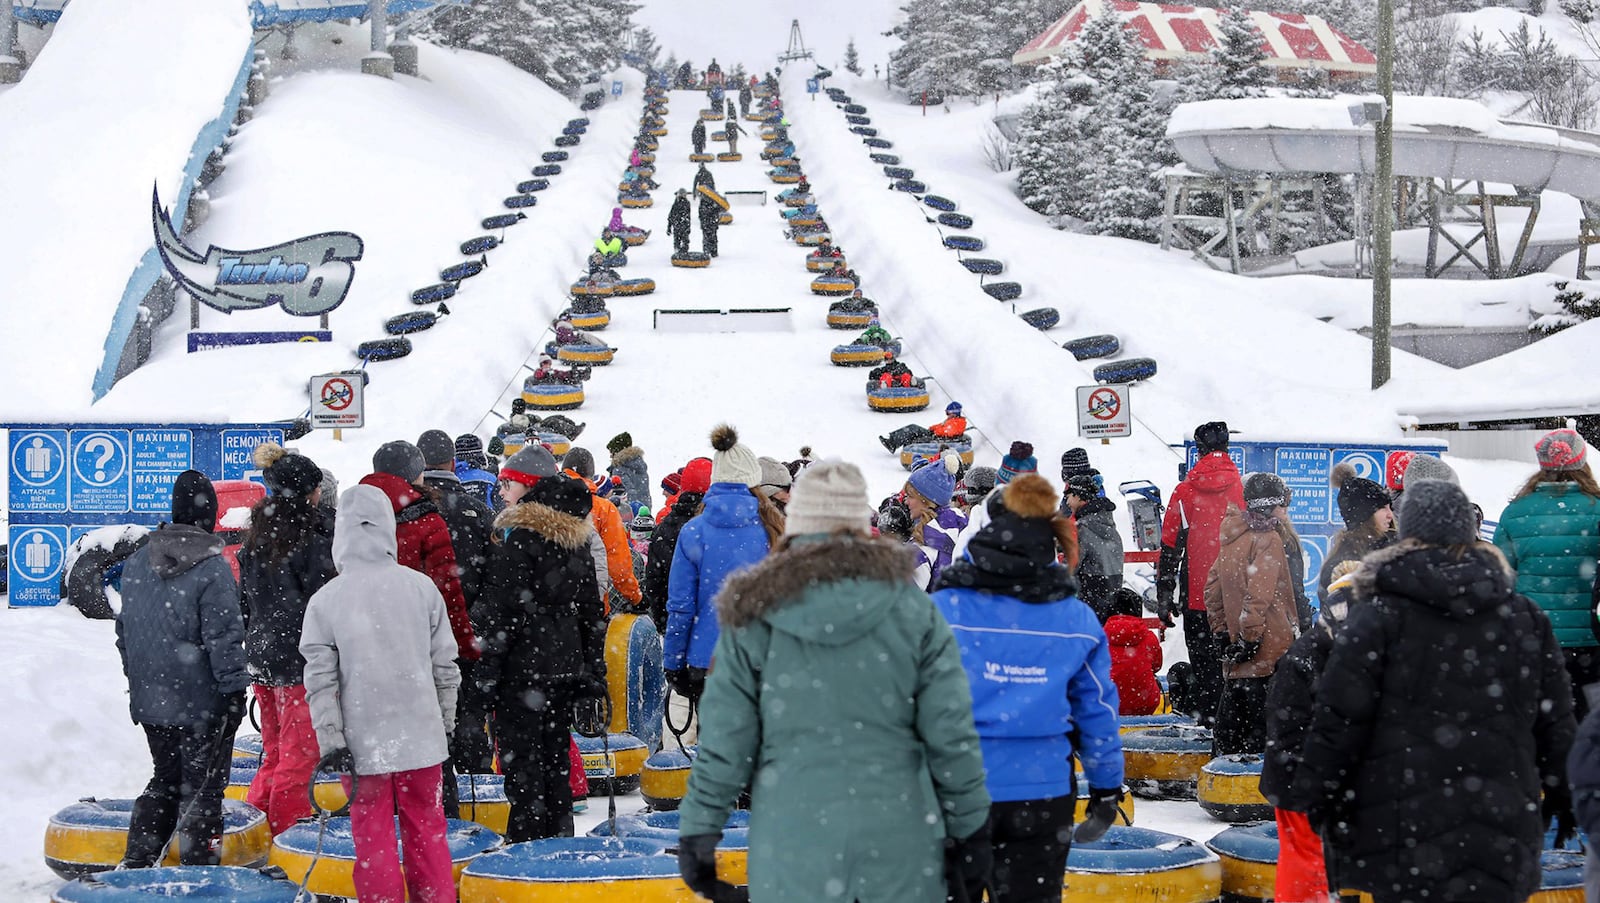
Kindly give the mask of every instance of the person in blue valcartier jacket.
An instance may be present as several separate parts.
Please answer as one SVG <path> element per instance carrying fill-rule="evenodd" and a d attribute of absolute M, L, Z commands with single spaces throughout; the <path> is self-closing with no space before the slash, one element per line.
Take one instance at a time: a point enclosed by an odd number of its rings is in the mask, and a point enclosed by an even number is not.
<path fill-rule="evenodd" d="M 663 667 L 668 684 L 677 698 L 671 701 L 673 723 L 688 723 L 701 694 L 720 631 L 713 599 L 731 573 L 762 560 L 783 530 L 782 517 L 773 504 L 751 490 L 762 482 L 760 462 L 747 446 L 740 443 L 735 428 L 722 423 L 711 432 L 713 450 L 711 484 L 703 499 L 703 512 L 685 524 L 680 534 L 669 573 Z"/>
<path fill-rule="evenodd" d="M 1024 473 L 1003 488 L 1002 509 L 971 539 L 965 555 L 942 572 L 931 597 L 953 630 L 971 689 L 973 712 L 987 774 L 994 863 L 989 899 L 995 903 L 1057 899 L 1069 849 L 1077 793 L 1070 758 L 1078 757 L 1090 786 L 1088 816 L 1075 835 L 1078 841 L 1098 840 L 1116 817 L 1124 775 L 1119 730 L 1119 704 L 1107 639 L 1093 611 L 1078 598 L 1072 564 L 1078 551 L 1069 521 L 1057 512 L 1058 493 L 1043 476 Z M 968 883 L 967 898 L 981 899 L 982 886 Z"/>

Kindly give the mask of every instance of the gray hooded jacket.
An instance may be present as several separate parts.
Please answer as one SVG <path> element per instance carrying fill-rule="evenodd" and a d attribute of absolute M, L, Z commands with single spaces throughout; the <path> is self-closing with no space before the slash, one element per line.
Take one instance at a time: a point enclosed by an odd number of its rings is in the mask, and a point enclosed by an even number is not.
<path fill-rule="evenodd" d="M 376 487 L 357 485 L 341 495 L 332 554 L 340 574 L 310 598 L 299 649 L 306 661 L 304 681 L 310 714 L 323 754 L 345 746 L 352 752 L 358 774 L 382 774 L 413 770 L 438 764 L 448 757 L 446 734 L 453 727 L 460 676 L 455 663 L 458 652 L 442 597 L 428 576 L 398 564 L 394 513 L 388 497 Z"/>

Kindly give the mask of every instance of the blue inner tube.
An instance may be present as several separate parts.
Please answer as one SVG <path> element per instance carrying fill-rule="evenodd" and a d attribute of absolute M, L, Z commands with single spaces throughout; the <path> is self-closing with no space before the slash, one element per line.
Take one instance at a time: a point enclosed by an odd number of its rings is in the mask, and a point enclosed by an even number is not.
<path fill-rule="evenodd" d="M 876 128 L 868 126 L 854 126 L 849 130 L 853 133 L 867 137 L 873 137 L 877 136 L 878 132 Z"/>
<path fill-rule="evenodd" d="M 569 153 L 566 151 L 547 151 L 540 156 L 543 163 L 557 163 L 569 160 Z"/>
<path fill-rule="evenodd" d="M 975 236 L 957 235 L 944 237 L 943 242 L 945 247 L 950 249 L 969 252 L 975 252 L 982 251 L 985 246 L 984 240 Z"/>
<path fill-rule="evenodd" d="M 452 860 L 457 862 L 483 854 L 502 846 L 503 840 L 499 834 L 477 823 L 456 819 L 447 819 L 447 840 Z M 320 855 L 340 859 L 355 859 L 355 850 L 349 817 L 328 818 Z M 315 852 L 320 828 L 316 822 L 307 820 L 296 824 L 274 839 L 274 845 L 291 852 L 309 856 Z"/>
<path fill-rule="evenodd" d="M 885 176 L 891 179 L 900 180 L 906 180 L 913 179 L 915 174 L 913 169 L 903 167 L 885 166 L 883 170 Z"/>
<path fill-rule="evenodd" d="M 567 128 L 587 128 L 590 124 L 589 118 L 585 117 L 580 117 L 568 121 L 566 125 Z"/>
<path fill-rule="evenodd" d="M 669 848 L 676 848 L 679 839 L 680 813 L 676 811 L 657 811 L 628 816 L 618 816 L 616 824 L 616 836 L 624 838 L 635 838 L 658 842 Z M 735 809 L 724 824 L 723 838 L 717 846 L 725 848 L 740 849 L 748 848 L 749 810 Z M 589 832 L 590 837 L 612 837 L 610 823 L 602 822 Z"/>
<path fill-rule="evenodd" d="M 465 774 L 457 773 L 457 786 L 459 797 L 462 802 L 470 802 L 474 800 L 481 802 L 505 802 L 504 776 L 496 774 Z"/>
<path fill-rule="evenodd" d="M 600 881 L 605 879 L 675 877 L 680 874 L 677 858 L 664 855 L 666 847 L 663 843 L 642 838 L 610 838 L 586 836 L 547 838 L 520 843 L 480 856 L 468 865 L 464 873 L 482 877 L 557 881 L 566 880 Z"/>
<path fill-rule="evenodd" d="M 863 138 L 863 143 L 872 148 L 888 149 L 893 147 L 892 142 L 882 138 L 873 137 Z"/>
<path fill-rule="evenodd" d="M 619 202 L 623 200 L 650 200 L 651 196 L 648 192 L 640 191 L 626 191 L 618 193 L 618 198 Z"/>
<path fill-rule="evenodd" d="M 558 147 L 569 147 L 577 145 L 580 141 L 580 137 L 575 134 L 564 134 L 554 139 L 554 144 Z"/>
<path fill-rule="evenodd" d="M 517 186 L 517 191 L 524 194 L 542 191 L 549 187 L 549 183 L 548 179 L 542 178 L 520 181 Z"/>
<path fill-rule="evenodd" d="M 937 218 L 937 222 L 942 225 L 953 228 L 962 229 L 970 228 L 973 224 L 973 219 L 968 215 L 952 212 L 943 212 Z"/>
<path fill-rule="evenodd" d="M 1000 275 L 1005 269 L 1004 263 L 998 260 L 986 258 L 966 258 L 961 260 L 962 265 L 970 272 L 981 275 Z"/>
<path fill-rule="evenodd" d="M 109 871 L 74 880 L 56 890 L 51 899 L 65 903 L 150 903 L 179 900 L 226 900 L 232 903 L 293 903 L 298 897 L 298 886 L 286 880 L 273 878 L 253 869 L 221 866 L 182 866 Z"/>
<path fill-rule="evenodd" d="M 562 169 L 559 164 L 545 164 L 532 168 L 532 174 L 537 177 L 547 177 L 556 175 L 561 173 Z"/>
<path fill-rule="evenodd" d="M 872 162 L 882 165 L 897 165 L 901 162 L 899 155 L 887 154 L 880 154 L 877 153 L 869 155 Z"/>
<path fill-rule="evenodd" d="M 442 270 L 440 275 L 443 281 L 457 282 L 481 273 L 486 265 L 480 260 L 469 260 Z"/>
<path fill-rule="evenodd" d="M 1193 725 L 1173 725 L 1149 730 L 1133 732 L 1122 737 L 1122 744 L 1125 750 L 1131 748 L 1141 751 L 1172 752 L 1209 752 L 1212 747 L 1212 735 L 1210 729 Z"/>
<path fill-rule="evenodd" d="M 1114 335 L 1105 334 L 1085 337 L 1068 341 L 1061 346 L 1067 350 L 1078 360 L 1083 360 L 1107 356 L 1117 353 L 1121 348 L 1119 339 Z"/>
<path fill-rule="evenodd" d="M 425 304 L 449 299 L 456 294 L 458 287 L 457 283 L 451 282 L 445 282 L 415 290 L 411 295 L 412 303 Z"/>
<path fill-rule="evenodd" d="M 1099 365 L 1094 370 L 1094 378 L 1099 382 L 1113 382 L 1138 381 L 1152 378 L 1157 372 L 1157 362 L 1150 358 L 1132 358 L 1125 360 Z"/>
<path fill-rule="evenodd" d="M 436 324 L 438 317 L 436 313 L 429 311 L 416 311 L 395 316 L 385 320 L 384 330 L 391 335 L 404 335 L 427 330 Z"/>
<path fill-rule="evenodd" d="M 846 119 L 849 124 L 856 125 L 870 125 L 871 119 L 868 117 L 860 115 L 847 115 Z"/>
<path fill-rule="evenodd" d="M 1047 307 L 1025 312 L 1019 315 L 1024 321 L 1041 330 L 1047 330 L 1057 325 L 1060 320 L 1060 315 L 1057 309 L 1052 307 Z"/>
<path fill-rule="evenodd" d="M 957 208 L 956 202 L 947 198 L 936 195 L 928 195 L 923 198 L 923 203 L 927 206 L 934 209 L 945 212 L 954 212 Z"/>
<path fill-rule="evenodd" d="M 526 214 L 516 213 L 500 214 L 484 218 L 480 224 L 483 229 L 502 229 L 515 225 L 526 218 Z"/>
<path fill-rule="evenodd" d="M 865 115 L 868 111 L 864 106 L 857 104 L 849 104 L 844 107 L 844 111 L 846 114 L 857 115 Z"/>
<path fill-rule="evenodd" d="M 904 387 L 900 386 L 886 387 L 878 386 L 869 390 L 867 394 L 872 397 L 881 399 L 894 398 L 910 398 L 928 396 L 930 391 L 924 386 L 916 386 Z"/>
<path fill-rule="evenodd" d="M 563 136 L 580 136 L 586 134 L 586 128 L 582 127 L 577 127 L 569 126 L 563 129 Z"/>
<path fill-rule="evenodd" d="M 500 243 L 500 239 L 493 236 L 481 236 L 462 243 L 459 248 L 460 252 L 464 255 L 479 255 L 495 249 Z"/>
<path fill-rule="evenodd" d="M 401 358 L 410 354 L 412 350 L 412 345 L 409 339 L 402 337 L 363 342 L 358 346 L 357 355 L 361 359 L 369 361 L 383 361 Z"/>
<path fill-rule="evenodd" d="M 1279 839 L 1277 825 L 1272 820 L 1254 824 L 1231 827 L 1215 835 L 1206 845 L 1215 852 L 1232 858 L 1254 863 L 1276 863 L 1279 856 Z"/>
<path fill-rule="evenodd" d="M 519 209 L 535 207 L 538 203 L 538 196 L 529 194 L 519 194 L 506 197 L 503 201 L 504 206 L 511 209 Z"/>
<path fill-rule="evenodd" d="M 1071 845 L 1068 862 L 1068 871 L 1115 873 L 1123 874 L 1160 871 L 1190 866 L 1214 859 L 1215 855 L 1198 842 L 1175 835 L 1140 827 L 1113 825 L 1101 839 L 1093 842 L 1076 842 Z"/>
<path fill-rule="evenodd" d="M 1016 282 L 998 282 L 983 285 L 983 290 L 992 297 L 1001 301 L 1010 301 L 1019 298 L 1022 293 L 1022 286 Z"/>
<path fill-rule="evenodd" d="M 895 190 L 915 194 L 922 194 L 928 189 L 924 182 L 910 179 L 903 179 L 893 183 L 891 187 Z"/>

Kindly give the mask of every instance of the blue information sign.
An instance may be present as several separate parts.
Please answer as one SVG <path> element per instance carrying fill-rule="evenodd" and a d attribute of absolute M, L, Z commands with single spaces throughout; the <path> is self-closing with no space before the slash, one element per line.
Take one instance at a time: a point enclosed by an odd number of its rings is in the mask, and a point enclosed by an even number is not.
<path fill-rule="evenodd" d="M 32 512 L 65 512 L 68 508 L 68 489 L 67 460 L 68 434 L 66 430 L 42 429 L 12 432 L 11 438 L 9 484 L 9 503 L 11 511 Z"/>
<path fill-rule="evenodd" d="M 814 78 L 809 78 L 806 82 L 806 89 L 808 93 L 813 94 L 819 93 L 820 89 L 820 83 L 818 79 Z"/>
<path fill-rule="evenodd" d="M 26 525 L 10 524 L 8 532 L 9 556 L 8 592 L 10 606 L 30 606 L 53 605 L 58 601 L 59 589 L 68 541 L 68 528 L 63 525 Z"/>
<path fill-rule="evenodd" d="M 611 94 L 615 97 L 620 97 L 623 92 L 623 83 L 619 80 L 613 80 L 611 83 Z"/>
<path fill-rule="evenodd" d="M 130 510 L 130 478 L 129 435 L 127 430 L 74 430 L 71 436 L 69 502 L 72 511 L 92 513 L 116 513 Z"/>
<path fill-rule="evenodd" d="M 1322 524 L 1326 522 L 1331 488 L 1329 477 L 1331 468 L 1329 451 L 1323 448 L 1301 447 L 1279 447 L 1275 453 L 1276 474 L 1283 479 L 1290 492 L 1289 516 L 1292 523 Z"/>
<path fill-rule="evenodd" d="M 171 510 L 171 491 L 178 475 L 192 467 L 193 455 L 193 441 L 191 431 L 182 429 L 143 429 L 131 431 L 130 449 L 133 466 L 131 510 L 139 513 L 162 514 Z"/>
<path fill-rule="evenodd" d="M 248 479 L 260 482 L 260 472 L 255 467 L 252 457 L 253 450 L 264 442 L 283 442 L 283 431 L 279 429 L 226 429 L 221 432 L 221 465 L 222 479 Z"/>

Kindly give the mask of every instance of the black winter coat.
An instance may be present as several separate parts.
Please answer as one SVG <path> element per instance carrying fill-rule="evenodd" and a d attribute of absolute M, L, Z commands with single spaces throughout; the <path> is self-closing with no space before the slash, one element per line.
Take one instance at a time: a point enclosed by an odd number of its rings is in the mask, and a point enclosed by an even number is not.
<path fill-rule="evenodd" d="M 1600 842 L 1600 707 L 1591 702 L 1591 709 L 1578 728 L 1576 739 L 1569 755 L 1567 777 L 1572 793 L 1574 808 L 1578 826 L 1592 843 Z"/>
<path fill-rule="evenodd" d="M 708 199 L 702 199 L 699 204 L 698 211 L 698 221 L 702 231 L 714 231 L 719 227 L 720 208 Z"/>
<path fill-rule="evenodd" d="M 659 633 L 665 634 L 667 617 L 666 606 L 668 594 L 670 569 L 681 530 L 688 521 L 701 512 L 704 496 L 699 493 L 685 492 L 679 494 L 666 516 L 657 524 L 647 551 L 645 574 L 641 583 L 642 601 Z"/>
<path fill-rule="evenodd" d="M 305 663 L 299 649 L 306 606 L 313 595 L 338 574 L 332 556 L 334 513 L 320 508 L 312 530 L 283 560 L 270 560 L 264 552 L 241 547 L 238 556 L 240 592 L 246 628 L 245 647 L 249 671 L 255 684 L 276 687 L 301 685 Z"/>
<path fill-rule="evenodd" d="M 463 595 L 474 623 L 478 622 L 478 613 L 474 610 L 480 597 L 484 573 L 489 559 L 494 514 L 476 493 L 469 489 L 453 474 L 440 471 L 426 471 L 423 476 L 423 484 L 433 495 L 438 512 L 445 521 L 456 560 L 458 573 Z"/>
<path fill-rule="evenodd" d="M 1333 848 L 1330 870 L 1344 886 L 1403 899 L 1422 897 L 1490 903 L 1523 901 L 1540 887 L 1541 787 L 1561 787 L 1575 728 L 1568 677 L 1548 618 L 1534 603 L 1513 592 L 1513 576 L 1496 549 L 1480 543 L 1458 557 L 1453 550 L 1404 541 L 1369 556 L 1356 578 L 1356 594 L 1366 599 L 1340 630 L 1316 691 L 1318 700 L 1293 785 L 1293 796 L 1310 801 L 1306 814 Z"/>
<path fill-rule="evenodd" d="M 1315 688 L 1334 645 L 1333 636 L 1325 623 L 1319 623 L 1309 632 L 1301 635 L 1278 661 L 1270 679 L 1266 710 L 1267 743 L 1260 782 L 1260 791 L 1276 807 L 1304 813 L 1309 803 L 1294 797 L 1291 791 L 1306 733 L 1310 726 L 1316 703 Z"/>
<path fill-rule="evenodd" d="M 667 219 L 667 230 L 669 235 L 687 235 L 692 227 L 690 202 L 686 196 L 681 196 L 674 200 Z"/>
<path fill-rule="evenodd" d="M 589 519 L 560 512 L 548 506 L 524 500 L 500 513 L 494 524 L 503 536 L 493 549 L 480 600 L 483 624 L 479 635 L 485 649 L 473 675 L 494 710 L 521 704 L 533 694 L 574 690 L 584 675 L 605 680 L 604 647 L 606 620 L 589 545 L 592 529 Z"/>

